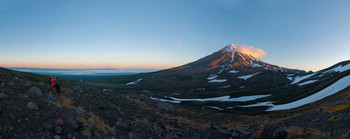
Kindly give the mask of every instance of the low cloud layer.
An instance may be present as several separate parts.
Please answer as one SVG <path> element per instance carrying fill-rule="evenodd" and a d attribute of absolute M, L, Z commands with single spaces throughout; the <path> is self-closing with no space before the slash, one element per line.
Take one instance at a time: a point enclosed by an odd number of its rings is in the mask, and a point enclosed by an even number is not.
<path fill-rule="evenodd" d="M 257 48 L 255 48 L 252 46 L 238 45 L 232 44 L 226 47 L 226 51 L 231 52 L 239 52 L 247 54 L 257 58 L 262 58 L 266 57 L 266 52 L 261 49 Z"/>

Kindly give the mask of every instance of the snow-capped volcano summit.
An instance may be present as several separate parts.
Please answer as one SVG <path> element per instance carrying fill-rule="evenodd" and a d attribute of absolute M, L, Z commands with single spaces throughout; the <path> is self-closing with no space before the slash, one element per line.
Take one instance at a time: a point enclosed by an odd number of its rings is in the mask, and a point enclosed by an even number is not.
<path fill-rule="evenodd" d="M 269 70 L 273 71 L 292 72 L 292 73 L 297 72 L 302 72 L 304 71 L 289 69 L 266 63 L 260 60 L 259 61 L 259 57 L 264 57 L 266 54 L 263 50 L 249 46 L 231 44 L 226 46 L 220 50 L 214 53 L 196 61 L 185 65 L 187 67 L 206 67 L 208 71 L 209 70 L 218 68 L 223 67 L 230 69 L 244 71 L 257 71 Z"/>
<path fill-rule="evenodd" d="M 232 44 L 228 45 L 222 49 L 221 50 L 222 53 L 230 52 L 235 53 L 233 52 L 238 52 L 253 56 L 253 57 L 258 58 L 264 58 L 266 56 L 266 52 L 258 48 L 254 48 L 253 46 L 249 46 L 241 45 Z"/>
<path fill-rule="evenodd" d="M 221 50 L 223 53 L 228 52 L 236 52 L 237 50 L 237 46 L 234 44 L 230 44 L 232 45 L 228 45 L 222 49 Z"/>

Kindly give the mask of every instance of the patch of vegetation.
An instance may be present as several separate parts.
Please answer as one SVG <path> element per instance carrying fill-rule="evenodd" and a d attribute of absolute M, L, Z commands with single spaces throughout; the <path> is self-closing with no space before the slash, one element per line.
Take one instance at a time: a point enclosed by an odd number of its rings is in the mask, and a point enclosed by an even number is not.
<path fill-rule="evenodd" d="M 349 103 L 345 103 L 347 104 L 337 106 L 333 108 L 329 111 L 327 112 L 331 113 L 346 109 L 348 108 L 350 104 Z"/>
<path fill-rule="evenodd" d="M 84 134 L 88 136 L 95 135 L 99 136 L 104 135 L 115 135 L 115 133 L 114 128 L 112 128 L 108 125 L 105 123 L 103 119 L 97 116 L 91 112 L 88 114 L 89 118 L 88 119 L 84 119 L 86 110 L 85 111 L 83 107 L 76 107 L 71 104 L 73 104 L 73 100 L 69 98 L 63 96 L 59 96 L 61 97 L 55 101 L 57 102 L 51 102 L 57 106 L 64 107 L 69 109 L 73 109 L 77 111 L 78 117 L 75 119 L 77 120 L 84 124 L 85 127 L 87 127 L 89 125 L 95 125 L 96 129 L 97 130 L 93 129 L 86 128 L 85 129 Z"/>
<path fill-rule="evenodd" d="M 330 118 L 327 120 L 329 122 L 334 121 L 339 117 L 343 115 L 341 114 L 334 116 Z"/>
<path fill-rule="evenodd" d="M 308 135 L 311 135 L 319 131 L 317 128 L 312 128 L 308 130 L 304 130 L 302 127 L 290 126 L 292 127 L 288 127 L 288 130 L 296 137 L 300 137 Z"/>
<path fill-rule="evenodd" d="M 319 130 L 317 128 L 313 128 L 305 132 L 300 134 L 295 134 L 301 136 L 305 135 L 309 135 L 314 133 Z"/>
<path fill-rule="evenodd" d="M 88 129 L 90 133 L 92 132 L 96 132 L 93 134 L 100 135 L 115 135 L 114 129 L 112 128 L 104 122 L 105 121 L 91 112 L 89 113 L 90 117 L 90 118 L 87 119 L 85 123 L 89 124 L 93 124 L 96 125 L 96 129 L 98 130 L 92 131 L 91 129 L 85 128 Z"/>
<path fill-rule="evenodd" d="M 56 101 L 56 102 L 69 109 L 75 109 L 74 105 L 73 107 L 72 105 L 73 101 L 69 98 L 63 97 L 65 96 L 59 96 L 61 97 L 57 100 Z"/>

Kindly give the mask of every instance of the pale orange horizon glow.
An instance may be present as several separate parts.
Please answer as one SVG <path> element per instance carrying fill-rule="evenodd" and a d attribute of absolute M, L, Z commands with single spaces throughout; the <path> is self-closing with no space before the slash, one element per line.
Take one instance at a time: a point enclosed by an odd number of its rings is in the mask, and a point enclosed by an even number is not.
<path fill-rule="evenodd" d="M 117 64 L 91 63 L 30 63 L 24 62 L 26 63 L 8 63 L 0 64 L 0 67 L 10 67 L 39 68 L 43 68 L 50 69 L 48 68 L 55 69 L 101 69 L 105 68 L 120 69 L 150 69 L 154 70 L 165 69 L 171 68 L 177 66 L 175 65 L 162 65 L 143 63 L 145 64 Z"/>

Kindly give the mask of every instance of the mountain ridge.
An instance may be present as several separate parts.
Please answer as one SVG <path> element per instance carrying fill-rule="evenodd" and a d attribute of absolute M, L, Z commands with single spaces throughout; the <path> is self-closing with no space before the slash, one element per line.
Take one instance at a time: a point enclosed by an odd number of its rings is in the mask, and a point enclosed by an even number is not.
<path fill-rule="evenodd" d="M 294 73 L 304 74 L 307 72 L 303 70 L 294 69 L 290 69 L 274 65 L 264 62 L 253 56 L 246 53 L 241 53 L 243 52 L 238 51 L 236 45 L 232 44 L 226 46 L 218 51 L 199 59 L 193 62 L 180 66 L 172 68 L 170 68 L 171 70 L 180 69 L 196 68 L 200 67 L 204 67 L 208 68 L 205 70 L 210 70 L 215 69 L 221 66 L 237 67 L 238 68 L 243 69 L 242 67 L 252 68 L 256 68 L 260 67 L 265 69 L 266 70 L 280 71 Z"/>

